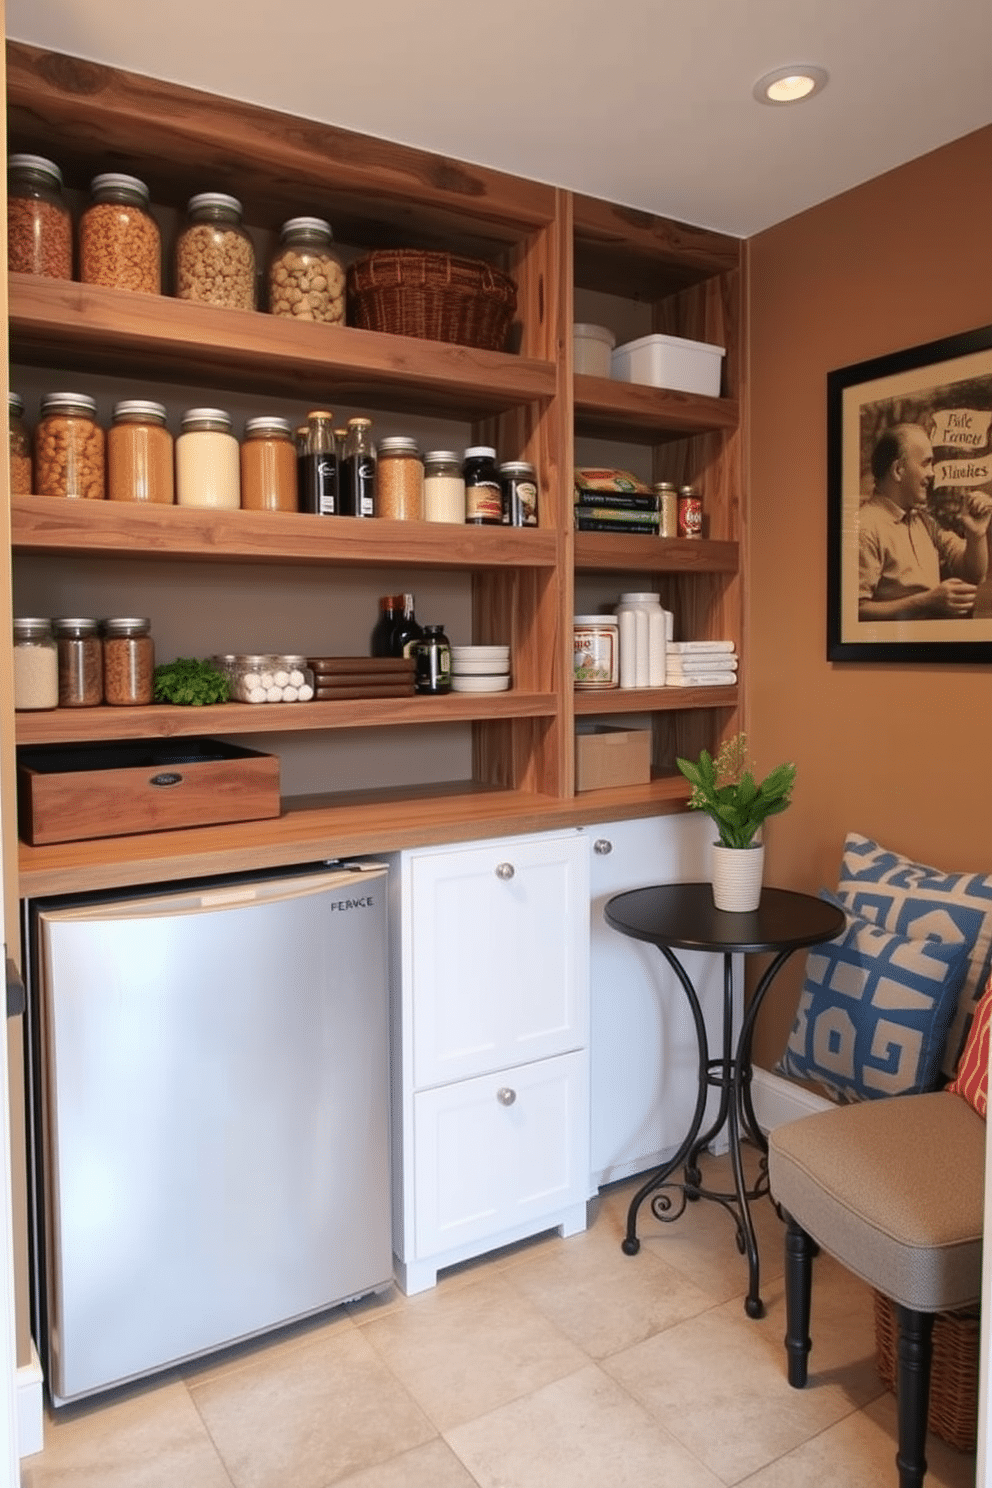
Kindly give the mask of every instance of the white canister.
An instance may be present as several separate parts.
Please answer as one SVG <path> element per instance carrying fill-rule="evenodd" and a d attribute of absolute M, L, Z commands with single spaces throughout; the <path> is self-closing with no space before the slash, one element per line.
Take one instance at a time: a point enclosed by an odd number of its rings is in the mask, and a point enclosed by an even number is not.
<path fill-rule="evenodd" d="M 574 685 L 577 690 L 603 690 L 617 687 L 619 679 L 618 664 L 618 621 L 615 616 L 587 615 L 574 617 Z"/>
<path fill-rule="evenodd" d="M 659 595 L 651 592 L 629 592 L 621 594 L 617 612 L 619 631 L 619 684 L 621 688 L 643 688 L 664 686 L 666 679 L 666 612 L 662 610 Z"/>
<path fill-rule="evenodd" d="M 175 446 L 176 472 L 176 503 L 181 506 L 220 509 L 236 509 L 240 507 L 240 451 L 238 441 L 233 435 L 231 416 L 222 410 L 211 408 L 194 408 L 186 411 L 182 416 L 181 431 Z"/>

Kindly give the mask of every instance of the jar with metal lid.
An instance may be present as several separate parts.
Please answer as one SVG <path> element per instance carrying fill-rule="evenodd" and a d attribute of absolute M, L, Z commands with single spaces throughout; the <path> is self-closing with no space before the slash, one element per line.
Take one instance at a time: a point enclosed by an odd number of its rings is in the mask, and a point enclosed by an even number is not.
<path fill-rule="evenodd" d="M 105 700 L 108 704 L 121 706 L 150 704 L 153 700 L 154 670 L 154 647 L 150 632 L 150 620 L 141 618 L 115 617 L 103 621 L 103 659 Z"/>
<path fill-rule="evenodd" d="M 240 458 L 238 442 L 232 432 L 232 422 L 229 414 L 217 408 L 193 408 L 182 415 L 180 434 L 175 445 L 176 480 L 176 500 L 180 506 L 223 509 L 237 509 L 240 505 Z"/>
<path fill-rule="evenodd" d="M 96 619 L 62 618 L 53 621 L 52 626 L 56 643 L 58 660 L 58 704 L 62 707 L 87 707 L 99 705 L 103 700 L 103 650 Z"/>
<path fill-rule="evenodd" d="M 504 462 L 499 467 L 502 498 L 503 520 L 505 525 L 534 527 L 538 525 L 538 488 L 535 467 L 527 462 Z"/>
<path fill-rule="evenodd" d="M 659 537 L 667 538 L 678 537 L 678 499 L 676 487 L 672 482 L 660 482 L 653 485 L 653 490 L 658 499 Z"/>
<path fill-rule="evenodd" d="M 576 690 L 601 690 L 617 688 L 619 682 L 618 661 L 619 654 L 617 617 L 601 615 L 576 615 L 574 619 L 573 668 L 574 686 Z"/>
<path fill-rule="evenodd" d="M 147 186 L 136 177 L 119 173 L 104 173 L 93 178 L 90 189 L 91 199 L 80 220 L 79 237 L 79 273 L 81 282 L 112 288 L 157 294 L 161 292 L 161 245 L 159 228 L 149 209 L 150 199 Z"/>
<path fill-rule="evenodd" d="M 186 225 L 177 240 L 175 274 L 177 298 L 227 308 L 254 310 L 256 306 L 256 271 L 254 245 L 242 222 L 242 207 L 238 198 L 219 192 L 204 192 L 191 197 L 188 202 Z"/>
<path fill-rule="evenodd" d="M 470 524 L 483 525 L 503 525 L 502 495 L 495 448 L 487 446 L 468 447 L 464 452 L 463 473 L 465 484 L 465 521 Z"/>
<path fill-rule="evenodd" d="M 172 504 L 175 498 L 174 483 L 174 454 L 173 439 L 166 425 L 166 409 L 161 403 L 143 400 L 121 400 L 114 406 L 111 425 L 106 442 L 107 472 L 107 494 L 109 500 L 158 504 Z"/>
<path fill-rule="evenodd" d="M 247 420 L 240 452 L 241 472 L 241 505 L 243 509 L 261 511 L 294 511 L 298 510 L 296 476 L 296 452 L 289 420 L 274 416 L 259 416 Z"/>
<path fill-rule="evenodd" d="M 426 521 L 465 524 L 465 485 L 460 457 L 453 451 L 437 450 L 426 453 L 424 459 L 424 516 Z"/>
<path fill-rule="evenodd" d="M 678 536 L 685 538 L 701 538 L 703 522 L 701 499 L 692 485 L 684 485 L 678 489 Z"/>
<path fill-rule="evenodd" d="M 341 514 L 359 517 L 373 517 L 376 511 L 376 499 L 377 454 L 372 438 L 372 424 L 370 418 L 357 416 L 348 419 L 339 465 L 339 507 Z"/>
<path fill-rule="evenodd" d="M 416 441 L 405 436 L 393 436 L 379 441 L 377 468 L 377 513 L 379 517 L 403 520 L 422 520 L 424 515 L 424 465 Z"/>
<path fill-rule="evenodd" d="M 35 430 L 35 484 L 40 495 L 90 499 L 105 499 L 105 438 L 103 430 L 96 421 L 96 402 L 90 396 L 69 392 L 47 394 L 41 400 L 39 421 Z"/>
<path fill-rule="evenodd" d="M 59 697 L 57 652 L 50 621 L 46 618 L 14 618 L 13 623 L 13 678 L 14 706 L 16 710 L 32 710 L 53 709 L 58 706 Z"/>
<path fill-rule="evenodd" d="M 63 196 L 61 171 L 57 165 L 43 157 L 30 154 L 12 154 L 8 160 L 8 267 L 10 271 L 60 279 L 71 279 L 73 238 L 71 212 Z"/>
<path fill-rule="evenodd" d="M 329 223 L 317 217 L 296 217 L 283 223 L 279 244 L 270 262 L 268 278 L 269 311 L 274 315 L 327 324 L 342 324 L 345 319 L 345 272 L 340 258 L 333 247 L 333 236 Z"/>
<path fill-rule="evenodd" d="M 449 693 L 452 689 L 451 670 L 451 652 L 450 643 L 442 625 L 430 624 L 424 626 L 421 638 L 414 643 L 410 651 L 415 661 L 415 691 L 419 694 L 440 695 Z"/>
<path fill-rule="evenodd" d="M 13 495 L 32 493 L 33 468 L 30 433 L 24 419 L 24 408 L 23 397 L 11 391 L 8 395 L 9 419 L 10 480 L 10 490 Z"/>

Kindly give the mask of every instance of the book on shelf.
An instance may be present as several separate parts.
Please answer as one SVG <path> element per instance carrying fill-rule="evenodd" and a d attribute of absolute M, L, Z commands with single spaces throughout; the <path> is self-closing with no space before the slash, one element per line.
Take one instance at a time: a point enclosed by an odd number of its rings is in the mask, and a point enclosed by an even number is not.
<path fill-rule="evenodd" d="M 668 647 L 669 652 L 688 655 L 714 653 L 733 653 L 735 649 L 735 642 L 731 640 L 706 640 L 702 641 L 670 641 Z"/>
<path fill-rule="evenodd" d="M 597 518 L 576 518 L 576 530 L 584 532 L 602 532 L 618 534 L 638 534 L 658 536 L 658 524 L 640 521 L 634 521 L 619 523 Z"/>
<path fill-rule="evenodd" d="M 738 679 L 735 672 L 715 671 L 679 674 L 666 669 L 666 685 L 687 687 L 704 686 L 735 685 Z"/>
<path fill-rule="evenodd" d="M 606 507 L 619 510 L 642 511 L 658 513 L 658 499 L 657 495 L 631 492 L 613 492 L 575 487 L 574 499 L 576 507 L 584 508 L 593 507 Z"/>
<path fill-rule="evenodd" d="M 673 653 L 666 656 L 666 670 L 678 673 L 688 673 L 716 671 L 736 671 L 738 664 L 736 656 L 726 653 L 714 653 L 689 656 Z"/>

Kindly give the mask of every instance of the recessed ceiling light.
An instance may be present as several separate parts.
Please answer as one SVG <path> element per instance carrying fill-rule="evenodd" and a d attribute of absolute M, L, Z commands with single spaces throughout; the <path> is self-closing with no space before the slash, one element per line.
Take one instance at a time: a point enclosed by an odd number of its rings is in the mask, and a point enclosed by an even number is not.
<path fill-rule="evenodd" d="M 753 87 L 753 95 L 760 102 L 770 104 L 787 104 L 805 100 L 822 90 L 828 80 L 828 72 L 819 66 L 803 64 L 776 69 L 760 78 Z"/>

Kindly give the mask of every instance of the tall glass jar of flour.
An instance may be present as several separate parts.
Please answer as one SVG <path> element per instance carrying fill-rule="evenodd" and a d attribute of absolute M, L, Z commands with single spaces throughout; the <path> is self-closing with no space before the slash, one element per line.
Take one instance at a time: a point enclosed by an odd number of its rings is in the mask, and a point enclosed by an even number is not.
<path fill-rule="evenodd" d="M 240 505 L 240 453 L 238 441 L 233 435 L 230 414 L 215 408 L 195 408 L 185 411 L 181 421 L 181 432 L 176 441 L 176 501 L 179 506 L 222 509 L 237 509 Z"/>

